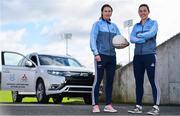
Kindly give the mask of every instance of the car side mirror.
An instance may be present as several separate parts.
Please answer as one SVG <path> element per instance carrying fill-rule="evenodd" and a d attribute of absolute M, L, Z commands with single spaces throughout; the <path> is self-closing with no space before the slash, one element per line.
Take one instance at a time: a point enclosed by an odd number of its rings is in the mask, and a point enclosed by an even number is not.
<path fill-rule="evenodd" d="M 34 66 L 32 62 L 30 61 L 26 61 L 25 64 L 26 67 L 33 67 Z"/>

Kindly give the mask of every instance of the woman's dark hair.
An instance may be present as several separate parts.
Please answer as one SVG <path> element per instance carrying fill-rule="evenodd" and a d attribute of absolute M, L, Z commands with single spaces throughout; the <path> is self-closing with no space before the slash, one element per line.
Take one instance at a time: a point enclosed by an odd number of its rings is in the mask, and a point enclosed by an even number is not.
<path fill-rule="evenodd" d="M 112 12 L 113 10 L 113 8 L 108 4 L 104 4 L 101 8 L 101 17 L 99 18 L 102 18 L 103 17 L 102 13 L 105 7 L 109 7 L 111 10 Z"/>
<path fill-rule="evenodd" d="M 146 7 L 149 13 L 150 11 L 149 6 L 146 4 L 142 4 L 139 6 L 139 10 L 141 7 Z"/>

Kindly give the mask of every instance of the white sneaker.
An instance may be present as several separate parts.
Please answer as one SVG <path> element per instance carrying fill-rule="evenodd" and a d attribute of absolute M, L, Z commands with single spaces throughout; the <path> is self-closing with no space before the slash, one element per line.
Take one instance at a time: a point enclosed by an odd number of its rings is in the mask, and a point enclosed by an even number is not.
<path fill-rule="evenodd" d="M 156 105 L 154 105 L 152 109 L 148 112 L 147 113 L 147 114 L 152 115 L 158 115 L 160 110 L 159 111 L 159 107 Z"/>
<path fill-rule="evenodd" d="M 104 109 L 104 112 L 113 112 L 114 113 L 118 111 L 114 109 L 111 104 L 107 105 L 106 105 Z"/>
<path fill-rule="evenodd" d="M 93 113 L 97 113 L 100 112 L 99 105 L 94 105 L 92 111 Z"/>
<path fill-rule="evenodd" d="M 136 105 L 134 109 L 130 110 L 128 110 L 128 113 L 138 114 L 142 113 L 142 106 L 138 105 Z"/>

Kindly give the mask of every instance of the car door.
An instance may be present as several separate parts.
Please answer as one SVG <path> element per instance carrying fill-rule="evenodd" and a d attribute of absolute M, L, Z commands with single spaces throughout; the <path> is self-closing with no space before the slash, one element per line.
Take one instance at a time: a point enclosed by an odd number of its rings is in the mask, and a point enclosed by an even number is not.
<path fill-rule="evenodd" d="M 36 71 L 36 65 L 30 60 L 21 54 L 16 52 L 6 51 L 2 51 L 4 52 L 1 52 L 2 72 L 1 83 L 1 89 L 6 90 L 18 91 L 25 92 L 30 92 L 35 91 L 35 76 L 34 78 Z"/>

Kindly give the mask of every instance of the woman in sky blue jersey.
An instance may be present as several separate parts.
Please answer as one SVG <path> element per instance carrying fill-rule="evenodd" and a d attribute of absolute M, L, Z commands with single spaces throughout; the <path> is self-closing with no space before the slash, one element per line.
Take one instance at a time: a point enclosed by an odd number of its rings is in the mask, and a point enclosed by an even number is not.
<path fill-rule="evenodd" d="M 113 23 L 112 23 L 110 18 L 112 14 L 113 10 L 111 6 L 107 4 L 106 4 L 102 6 L 101 11 L 101 16 L 99 20 L 94 23 L 91 31 L 90 38 L 90 46 L 91 50 L 93 53 L 95 61 L 95 77 L 92 92 L 92 103 L 93 107 L 92 112 L 100 112 L 99 103 L 98 96 L 99 98 L 99 90 L 100 84 L 103 78 L 104 70 L 106 71 L 106 89 L 105 87 L 106 95 L 105 97 L 106 105 L 104 109 L 105 112 L 118 112 L 112 106 L 112 89 L 115 72 L 116 64 L 116 56 L 115 49 L 112 44 L 112 38 L 117 35 L 121 35 L 120 34 L 118 27 Z"/>
<path fill-rule="evenodd" d="M 149 7 L 147 4 L 141 4 L 139 7 L 138 12 L 141 19 L 141 20 L 139 23 L 135 24 L 131 33 L 130 39 L 131 43 L 134 43 L 135 45 L 134 55 L 133 64 L 134 75 L 135 79 L 136 89 L 136 105 L 134 109 L 132 110 L 128 110 L 129 113 L 142 113 L 142 100 L 144 91 L 143 86 L 144 80 L 144 76 L 145 70 L 146 70 L 148 78 L 152 88 L 153 99 L 154 101 L 154 105 L 151 111 L 147 112 L 147 114 L 149 114 L 154 115 L 159 114 L 159 107 L 158 107 L 160 100 L 160 91 L 159 86 L 157 81 L 157 77 L 155 75 L 156 57 L 155 58 L 156 50 L 156 37 L 158 29 L 158 26 L 157 21 L 150 19 L 148 16 L 150 12 Z"/>

